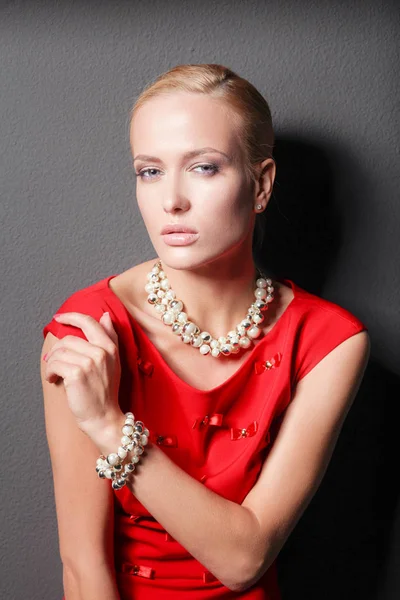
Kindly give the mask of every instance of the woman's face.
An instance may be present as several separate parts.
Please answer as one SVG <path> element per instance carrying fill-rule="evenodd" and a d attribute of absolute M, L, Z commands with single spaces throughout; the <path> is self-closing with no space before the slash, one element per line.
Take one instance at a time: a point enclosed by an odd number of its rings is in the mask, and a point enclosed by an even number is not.
<path fill-rule="evenodd" d="M 238 133 L 233 114 L 223 101 L 206 95 L 180 92 L 153 98 L 145 103 L 134 116 L 131 128 L 131 140 L 137 184 L 136 194 L 140 211 L 156 253 L 165 264 L 175 269 L 187 269 L 202 266 L 233 250 L 240 255 L 241 245 L 251 240 L 254 223 L 254 198 L 247 180 L 241 154 Z M 163 227 L 172 224 L 185 225 L 198 231 L 185 245 L 171 245 L 175 241 L 163 236 L 161 232 Z M 181 235 L 175 242 L 179 244 L 183 239 Z"/>

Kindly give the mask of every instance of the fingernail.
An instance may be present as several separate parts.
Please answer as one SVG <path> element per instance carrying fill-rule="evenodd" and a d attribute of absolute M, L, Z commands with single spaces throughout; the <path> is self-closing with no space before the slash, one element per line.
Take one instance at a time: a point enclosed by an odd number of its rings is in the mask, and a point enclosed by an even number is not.
<path fill-rule="evenodd" d="M 42 357 L 44 361 L 45 359 L 46 361 L 46 359 L 48 355 L 48 353 L 47 353 Z"/>
<path fill-rule="evenodd" d="M 102 316 L 107 315 L 109 318 L 109 312 L 107 311 L 108 312 L 104 312 Z"/>
<path fill-rule="evenodd" d="M 53 317 L 54 319 L 60 316 L 61 314 L 62 313 L 57 313 L 53 315 Z"/>

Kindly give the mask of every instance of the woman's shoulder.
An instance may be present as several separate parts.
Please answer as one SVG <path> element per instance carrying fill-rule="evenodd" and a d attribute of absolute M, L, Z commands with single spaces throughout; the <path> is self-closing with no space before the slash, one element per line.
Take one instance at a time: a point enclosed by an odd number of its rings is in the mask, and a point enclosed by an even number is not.
<path fill-rule="evenodd" d="M 367 329 L 365 324 L 355 313 L 343 304 L 334 301 L 307 290 L 294 282 L 293 281 L 294 294 L 297 299 L 297 307 L 300 324 L 312 324 L 322 327 L 327 323 L 340 327 L 352 326 L 357 329 Z"/>
<path fill-rule="evenodd" d="M 136 265 L 114 276 L 109 277 L 108 286 L 112 293 L 119 298 L 121 302 L 127 306 L 129 305 L 133 307 L 138 306 L 140 303 L 139 297 L 143 294 L 144 285 L 148 282 L 147 275 L 156 262 L 156 258 Z"/>
<path fill-rule="evenodd" d="M 368 330 L 367 325 L 348 308 L 343 305 L 308 291 L 294 283 L 297 301 L 296 316 L 292 321 L 292 340 L 295 360 L 294 367 L 294 377 L 297 382 L 308 373 L 319 361 L 340 344 L 357 333 Z"/>
<path fill-rule="evenodd" d="M 98 320 L 106 309 L 103 299 L 107 284 L 108 279 L 114 275 L 111 275 L 107 277 L 85 286 L 77 288 L 64 299 L 53 312 L 53 316 L 57 313 L 78 312 L 92 316 Z M 46 337 L 47 333 L 50 332 L 57 337 L 60 338 L 71 333 L 79 335 L 77 328 L 59 323 L 52 317 L 48 323 L 46 323 L 42 329 L 43 337 Z M 84 337 L 83 334 L 79 337 Z"/>
<path fill-rule="evenodd" d="M 127 317 L 127 305 L 135 303 L 135 296 L 139 291 L 141 284 L 143 288 L 143 278 L 153 265 L 155 261 L 149 261 L 134 266 L 120 273 L 113 273 L 84 286 L 78 287 L 69 294 L 52 313 L 78 312 L 90 315 L 98 321 L 105 310 L 111 312 L 116 321 L 124 321 Z M 72 334 L 84 337 L 83 333 L 72 326 L 64 325 L 52 319 L 42 327 L 43 338 L 49 331 L 59 338 Z"/>

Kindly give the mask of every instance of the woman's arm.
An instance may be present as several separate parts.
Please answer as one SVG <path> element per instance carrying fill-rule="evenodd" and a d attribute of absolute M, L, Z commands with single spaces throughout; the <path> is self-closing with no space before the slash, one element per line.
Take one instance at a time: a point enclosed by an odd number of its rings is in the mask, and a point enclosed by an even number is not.
<path fill-rule="evenodd" d="M 59 541 L 60 554 L 63 565 L 64 592 L 67 600 L 96 600 L 101 597 L 110 600 L 120 600 L 114 573 L 113 521 L 113 510 L 114 494 L 95 474 L 94 465 L 100 453 L 93 441 L 80 430 L 68 405 L 62 380 L 57 384 L 52 384 L 45 380 L 45 363 L 42 358 L 58 340 L 53 334 L 48 333 L 44 342 L 41 355 L 40 368 L 44 400 L 45 424 L 53 474 Z"/>
<path fill-rule="evenodd" d="M 64 565 L 63 568 L 63 583 L 64 593 L 66 600 L 97 600 L 101 599 L 114 600 L 120 600 L 120 596 L 116 584 L 115 577 L 112 571 L 108 568 L 103 567 L 90 569 L 89 566 L 84 572 L 80 572 L 77 577 L 76 570 L 72 571 Z"/>
<path fill-rule="evenodd" d="M 333 350 L 300 381 L 286 413 L 278 435 L 263 466 L 258 480 L 241 505 L 223 498 L 190 476 L 166 456 L 160 448 L 149 444 L 135 474 L 127 483 L 132 492 L 162 526 L 203 565 L 230 589 L 237 591 L 246 589 L 255 583 L 271 565 L 318 488 L 330 460 L 344 421 L 358 390 L 368 361 L 370 349 L 368 332 L 362 331 L 343 342 Z M 109 428 L 91 436 L 102 453 L 114 452 L 119 444 L 124 415 Z"/>

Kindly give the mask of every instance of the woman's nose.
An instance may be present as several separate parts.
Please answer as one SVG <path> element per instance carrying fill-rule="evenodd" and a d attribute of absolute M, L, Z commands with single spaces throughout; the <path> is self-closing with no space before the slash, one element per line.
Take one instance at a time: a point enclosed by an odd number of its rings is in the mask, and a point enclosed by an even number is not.
<path fill-rule="evenodd" d="M 190 201 L 187 195 L 184 191 L 183 186 L 175 182 L 169 186 L 165 186 L 163 190 L 163 207 L 165 212 L 168 213 L 179 211 L 187 211 L 190 207 Z"/>
<path fill-rule="evenodd" d="M 164 203 L 164 212 L 168 213 L 172 213 L 177 212 L 186 211 L 189 209 L 189 205 L 187 202 L 183 202 L 178 199 L 179 200 L 169 200 L 165 202 Z"/>

